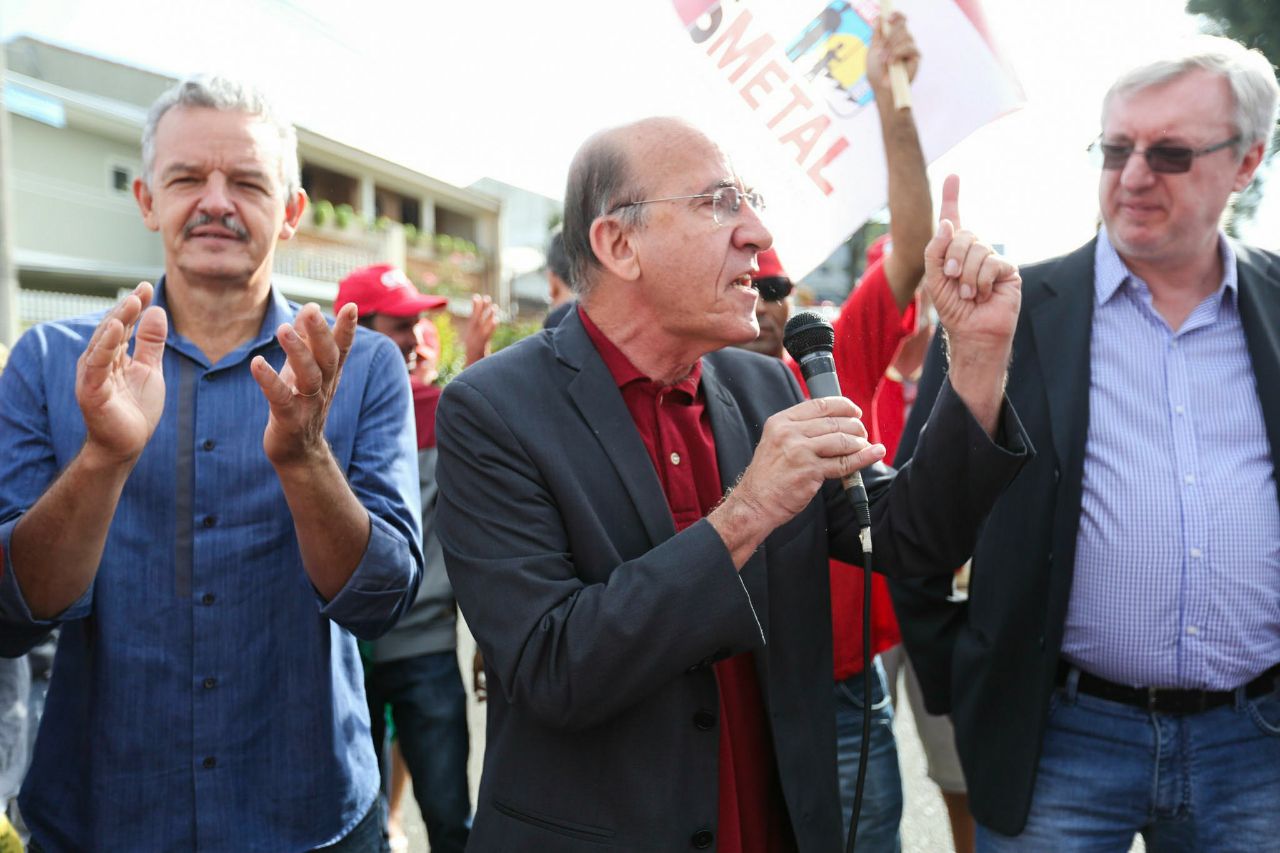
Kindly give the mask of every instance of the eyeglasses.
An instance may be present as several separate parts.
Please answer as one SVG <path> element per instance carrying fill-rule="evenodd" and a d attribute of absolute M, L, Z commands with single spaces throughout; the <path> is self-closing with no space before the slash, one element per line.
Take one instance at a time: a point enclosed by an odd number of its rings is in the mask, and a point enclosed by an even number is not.
<path fill-rule="evenodd" d="M 761 299 L 766 302 L 780 302 L 790 295 L 794 286 L 790 279 L 784 276 L 766 276 L 753 279 L 752 285 L 759 293 Z"/>
<path fill-rule="evenodd" d="M 711 199 L 713 218 L 718 225 L 724 225 L 733 220 L 740 211 L 744 200 L 758 214 L 765 210 L 765 202 L 763 196 L 757 191 L 742 191 L 735 187 L 723 187 L 708 193 L 659 198 L 623 203 L 614 207 L 611 212 L 615 212 L 624 208 L 658 202 L 695 199 Z"/>
<path fill-rule="evenodd" d="M 1130 144 L 1105 143 L 1100 138 L 1090 145 L 1088 149 L 1096 165 L 1107 170 L 1120 170 L 1126 166 L 1131 155 L 1135 153 L 1141 154 L 1152 172 L 1167 174 L 1177 174 L 1189 172 L 1196 158 L 1236 144 L 1240 141 L 1242 135 L 1238 134 L 1222 142 L 1198 149 L 1182 146 L 1158 145 L 1139 150 Z"/>

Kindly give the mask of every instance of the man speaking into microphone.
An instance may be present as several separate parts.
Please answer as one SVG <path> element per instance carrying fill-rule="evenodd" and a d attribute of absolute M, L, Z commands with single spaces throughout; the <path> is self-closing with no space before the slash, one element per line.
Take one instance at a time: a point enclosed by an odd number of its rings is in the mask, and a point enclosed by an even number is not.
<path fill-rule="evenodd" d="M 761 217 L 764 205 L 711 140 L 678 119 L 656 118 L 601 132 L 585 142 L 570 167 L 563 233 L 579 307 L 558 325 L 470 368 L 446 389 L 438 413 L 439 534 L 458 601 L 485 657 L 490 697 L 485 765 L 470 844 L 477 850 L 834 850 L 841 844 L 832 702 L 828 554 L 858 560 L 858 529 L 838 479 L 864 468 L 878 567 L 904 576 L 957 565 L 967 557 L 982 517 L 1029 453 L 1016 417 L 1003 399 L 1004 375 L 1020 297 L 1017 271 L 971 235 L 944 223 L 930 246 L 926 278 L 951 337 L 955 362 L 920 453 L 896 478 L 878 463 L 884 448 L 867 442 L 857 407 L 841 396 L 806 401 L 781 361 L 727 347 L 758 334 L 750 272 L 772 238 Z"/>

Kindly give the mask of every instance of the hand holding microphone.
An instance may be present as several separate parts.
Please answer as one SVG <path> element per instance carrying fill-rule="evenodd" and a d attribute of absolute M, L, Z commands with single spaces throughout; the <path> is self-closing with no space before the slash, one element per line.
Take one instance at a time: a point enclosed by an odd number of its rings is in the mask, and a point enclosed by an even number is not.
<path fill-rule="evenodd" d="M 832 395 L 813 393 L 815 397 L 777 413 L 767 420 L 751 462 L 737 485 L 708 518 L 727 545 L 738 569 L 771 532 L 803 511 L 827 480 L 842 479 L 885 457 L 884 445 L 869 443 L 858 406 L 838 394 L 838 389 Z"/>
<path fill-rule="evenodd" d="M 841 396 L 833 354 L 835 336 L 833 326 L 816 312 L 804 311 L 796 314 L 787 322 L 784 334 L 784 345 L 790 355 L 799 364 L 811 397 L 831 398 Z M 864 552 L 871 553 L 869 500 L 860 473 L 861 466 L 841 476 L 842 483 L 853 504 Z"/>

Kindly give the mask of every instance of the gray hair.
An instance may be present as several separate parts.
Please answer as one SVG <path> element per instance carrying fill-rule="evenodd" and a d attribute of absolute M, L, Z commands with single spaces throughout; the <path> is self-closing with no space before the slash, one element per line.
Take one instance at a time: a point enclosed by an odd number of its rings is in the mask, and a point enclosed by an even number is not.
<path fill-rule="evenodd" d="M 199 74 L 180 81 L 161 95 L 150 107 L 142 135 L 142 179 L 150 186 L 154 164 L 156 131 L 161 118 L 174 106 L 200 107 L 245 113 L 257 117 L 275 129 L 281 139 L 280 179 L 286 190 L 287 198 L 292 198 L 301 189 L 301 184 L 296 131 L 292 123 L 279 113 L 260 89 L 250 84 L 215 74 Z"/>
<path fill-rule="evenodd" d="M 1273 66 L 1260 51 L 1247 49 L 1235 40 L 1214 36 L 1201 36 L 1188 42 L 1179 54 L 1144 64 L 1125 73 L 1111 86 L 1103 100 L 1102 115 L 1104 124 L 1113 98 L 1169 83 L 1197 69 L 1221 76 L 1227 81 L 1234 99 L 1233 123 L 1241 138 L 1235 147 L 1236 156 L 1242 156 L 1253 144 L 1264 143 L 1264 154 L 1268 149 L 1277 119 L 1277 103 L 1280 93 Z"/>
<path fill-rule="evenodd" d="M 639 200 L 638 190 L 632 186 L 628 158 L 620 142 L 620 135 L 616 129 L 598 134 L 584 143 L 571 164 L 565 195 L 563 234 L 564 249 L 567 256 L 570 288 L 581 298 L 594 287 L 596 274 L 602 267 L 591 246 L 590 231 L 596 219 L 616 212 L 625 225 L 638 228 L 644 222 L 644 206 L 618 207 Z"/>

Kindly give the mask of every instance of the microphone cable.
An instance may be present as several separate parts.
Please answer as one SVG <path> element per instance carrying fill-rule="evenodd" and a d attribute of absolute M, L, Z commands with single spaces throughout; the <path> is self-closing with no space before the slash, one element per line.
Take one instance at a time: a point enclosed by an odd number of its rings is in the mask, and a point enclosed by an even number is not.
<path fill-rule="evenodd" d="M 846 853 L 855 853 L 856 838 L 868 767 L 872 704 L 871 675 L 871 609 L 873 561 L 869 501 L 860 473 L 855 472 L 842 478 L 842 484 L 852 503 L 863 555 L 862 649 L 863 667 L 863 712 L 859 764 L 845 847 Z M 784 332 L 784 347 L 800 367 L 811 397 L 841 396 L 833 355 L 835 334 L 832 325 L 817 312 L 803 311 L 788 319 Z"/>

